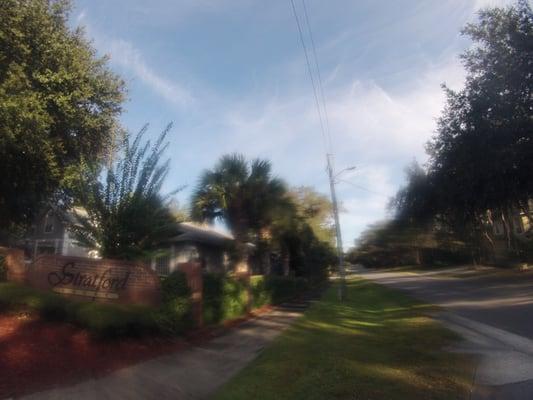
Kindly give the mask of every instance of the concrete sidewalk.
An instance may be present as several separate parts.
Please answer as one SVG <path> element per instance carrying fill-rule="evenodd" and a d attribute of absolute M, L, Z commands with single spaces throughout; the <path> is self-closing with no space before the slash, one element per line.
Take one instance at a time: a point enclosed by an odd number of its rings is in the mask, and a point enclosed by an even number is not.
<path fill-rule="evenodd" d="M 211 395 L 241 369 L 257 356 L 259 352 L 303 313 L 307 304 L 286 304 L 285 305 L 259 317 L 246 322 L 218 337 L 200 346 L 138 364 L 115 372 L 103 378 L 90 380 L 70 387 L 60 388 L 36 393 L 22 398 L 26 400 L 39 400 L 74 399 L 78 400 L 109 399 L 119 400 L 152 399 L 156 400 L 173 399 L 204 399 Z"/>

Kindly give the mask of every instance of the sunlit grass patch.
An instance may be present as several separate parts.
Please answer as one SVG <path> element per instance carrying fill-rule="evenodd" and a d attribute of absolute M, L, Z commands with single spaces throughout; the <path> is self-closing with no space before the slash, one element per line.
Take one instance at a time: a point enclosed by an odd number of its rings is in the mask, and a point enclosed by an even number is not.
<path fill-rule="evenodd" d="M 456 399 L 467 398 L 472 374 L 472 362 L 464 356 L 446 351 L 446 347 L 458 339 L 454 334 L 443 328 L 427 314 L 434 307 L 416 301 L 397 292 L 356 278 L 348 282 L 347 300 L 340 304 L 336 297 L 336 288 L 331 288 L 321 301 L 314 304 L 298 322 L 284 333 L 249 366 L 242 371 L 217 394 L 216 399 L 388 399 Z"/>

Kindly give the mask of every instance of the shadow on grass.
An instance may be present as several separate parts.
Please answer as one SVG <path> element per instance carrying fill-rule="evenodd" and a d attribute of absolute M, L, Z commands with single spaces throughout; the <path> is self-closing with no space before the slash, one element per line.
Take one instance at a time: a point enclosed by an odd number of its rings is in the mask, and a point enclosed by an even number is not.
<path fill-rule="evenodd" d="M 335 288 L 331 288 L 320 302 L 315 303 L 297 323 L 283 334 L 248 367 L 221 390 L 216 399 L 447 399 L 466 398 L 471 378 L 471 363 L 461 355 L 449 353 L 443 350 L 455 340 L 455 335 L 441 327 L 424 313 L 432 307 L 413 300 L 396 292 L 362 280 L 354 280 L 347 283 L 347 300 L 341 304 L 337 301 Z"/>

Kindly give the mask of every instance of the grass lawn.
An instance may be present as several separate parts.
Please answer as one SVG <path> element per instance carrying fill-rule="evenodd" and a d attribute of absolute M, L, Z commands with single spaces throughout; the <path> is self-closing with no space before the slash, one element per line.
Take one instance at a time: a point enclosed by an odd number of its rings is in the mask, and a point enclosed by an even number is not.
<path fill-rule="evenodd" d="M 400 293 L 360 279 L 353 279 L 348 282 L 348 300 L 342 304 L 337 301 L 335 286 L 329 289 L 321 301 L 314 304 L 298 322 L 286 331 L 254 361 L 222 388 L 214 398 L 218 400 L 252 399 L 256 400 L 267 399 L 348 399 L 352 400 L 367 399 L 467 399 L 473 372 L 473 362 L 465 356 L 445 351 L 446 347 L 454 343 L 458 338 L 426 315 L 432 306 L 420 303 Z"/>

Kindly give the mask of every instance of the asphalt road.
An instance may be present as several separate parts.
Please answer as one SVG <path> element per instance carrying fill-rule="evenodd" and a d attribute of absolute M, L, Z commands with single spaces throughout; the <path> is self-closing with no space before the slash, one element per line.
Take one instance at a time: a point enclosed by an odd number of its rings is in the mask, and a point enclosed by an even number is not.
<path fill-rule="evenodd" d="M 449 350 L 472 354 L 478 362 L 473 379 L 473 387 L 470 400 L 533 400 L 533 272 L 523 273 L 503 272 L 488 268 L 476 270 L 462 268 L 425 272 L 387 271 L 374 271 L 357 268 L 351 271 L 378 283 L 406 292 L 410 295 L 423 301 L 441 306 L 443 310 L 435 315 L 444 324 L 461 335 L 464 341 Z"/>
<path fill-rule="evenodd" d="M 384 272 L 360 269 L 357 272 L 365 277 L 385 285 L 405 291 L 411 295 L 424 301 L 444 307 L 463 317 L 501 329 L 533 340 L 533 273 L 506 272 L 496 271 L 488 268 L 477 271 L 463 268 L 414 273 L 398 271 Z"/>

